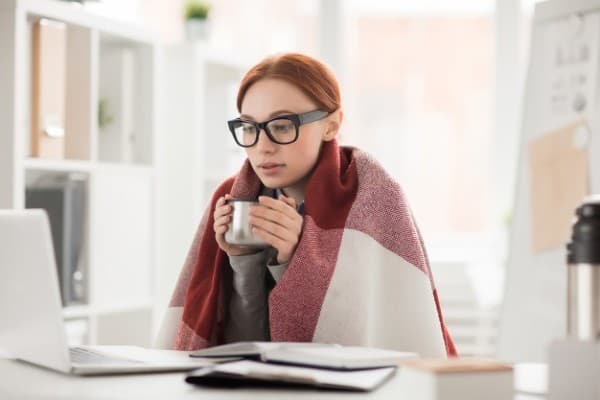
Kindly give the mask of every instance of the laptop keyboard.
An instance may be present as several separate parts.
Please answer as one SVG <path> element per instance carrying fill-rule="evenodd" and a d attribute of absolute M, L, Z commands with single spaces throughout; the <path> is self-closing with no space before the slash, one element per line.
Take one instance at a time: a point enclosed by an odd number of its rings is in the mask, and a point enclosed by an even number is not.
<path fill-rule="evenodd" d="M 133 360 L 124 358 L 114 357 L 100 353 L 95 352 L 92 350 L 87 349 L 78 347 L 73 347 L 69 349 L 70 353 L 71 362 L 77 364 L 92 364 L 96 365 L 101 364 L 126 364 L 139 365 L 144 363 L 141 361 Z"/>

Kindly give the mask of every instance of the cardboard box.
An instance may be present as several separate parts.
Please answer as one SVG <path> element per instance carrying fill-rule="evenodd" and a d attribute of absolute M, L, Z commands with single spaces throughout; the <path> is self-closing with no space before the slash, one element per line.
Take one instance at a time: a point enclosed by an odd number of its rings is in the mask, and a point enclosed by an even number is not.
<path fill-rule="evenodd" d="M 64 158 L 65 140 L 65 104 L 66 82 L 66 39 L 67 29 L 64 23 L 42 18 L 33 24 L 32 39 L 32 66 L 31 127 L 31 155 L 35 157 L 59 159 Z"/>
<path fill-rule="evenodd" d="M 513 391 L 513 366 L 492 359 L 480 358 L 450 358 L 448 359 L 417 359 L 403 362 L 399 373 L 402 384 L 402 398 L 414 400 L 512 400 L 514 396 Z"/>

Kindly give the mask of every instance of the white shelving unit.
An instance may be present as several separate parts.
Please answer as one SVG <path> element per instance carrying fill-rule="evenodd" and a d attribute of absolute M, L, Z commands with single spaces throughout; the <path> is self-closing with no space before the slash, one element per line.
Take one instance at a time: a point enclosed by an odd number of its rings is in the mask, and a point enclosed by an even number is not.
<path fill-rule="evenodd" d="M 199 217 L 212 192 L 220 182 L 237 171 L 245 157 L 245 151 L 235 144 L 228 130 L 226 121 L 237 116 L 236 97 L 240 81 L 250 64 L 238 60 L 243 57 L 235 57 L 230 54 L 221 52 L 201 43 L 189 43 L 169 46 L 164 49 L 164 58 L 163 73 L 165 85 L 164 98 L 167 100 L 163 106 L 166 115 L 163 120 L 167 125 L 163 128 L 171 131 L 168 148 L 173 156 L 181 160 L 180 155 L 190 157 L 185 169 L 193 176 L 195 205 L 194 216 Z"/>
<path fill-rule="evenodd" d="M 237 90 L 242 77 L 251 65 L 242 55 L 221 52 L 203 43 L 188 43 L 168 46 L 163 49 L 162 73 L 164 90 L 160 96 L 164 100 L 160 107 L 164 113 L 162 130 L 166 133 L 161 149 L 161 163 L 160 227 L 161 253 L 159 257 L 162 291 L 159 295 L 159 304 L 165 305 L 169 299 L 195 231 L 213 191 L 220 182 L 237 172 L 245 157 L 245 152 L 235 144 L 228 130 L 226 120 L 237 117 L 236 102 Z"/>
<path fill-rule="evenodd" d="M 72 341 L 93 344 L 123 344 L 150 345 L 155 326 L 153 307 L 156 288 L 157 180 L 157 69 L 159 53 L 154 35 L 138 27 L 110 20 L 65 3 L 48 0 L 2 0 L 0 4 L 0 135 L 0 208 L 24 208 L 26 204 L 26 189 L 44 179 L 63 178 L 73 174 L 84 178 L 86 190 L 86 215 L 82 264 L 86 294 L 84 303 L 66 306 L 63 313 L 69 332 L 75 332 Z M 30 145 L 32 74 L 32 26 L 40 17 L 66 23 L 65 158 L 57 160 L 31 156 Z M 103 100 L 113 118 L 111 123 L 119 128 L 109 133 L 99 127 L 99 102 Z M 123 68 L 102 68 L 104 60 L 118 60 L 123 53 Z M 111 147 L 112 135 L 121 135 L 117 147 Z"/>

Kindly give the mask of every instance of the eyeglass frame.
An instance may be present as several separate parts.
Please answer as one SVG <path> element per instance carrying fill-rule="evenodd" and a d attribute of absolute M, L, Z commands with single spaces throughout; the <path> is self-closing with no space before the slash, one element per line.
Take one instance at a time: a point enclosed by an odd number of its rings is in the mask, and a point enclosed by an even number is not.
<path fill-rule="evenodd" d="M 323 119 L 330 115 L 330 112 L 319 110 L 315 110 L 300 114 L 289 114 L 279 115 L 261 123 L 246 120 L 239 118 L 227 121 L 229 129 L 235 141 L 240 147 L 248 148 L 257 144 L 259 139 L 260 132 L 264 131 L 268 138 L 274 143 L 282 145 L 292 144 L 292 143 L 296 142 L 299 136 L 299 130 L 300 126 L 306 124 L 318 121 Z M 282 143 L 276 140 L 267 127 L 268 124 L 278 119 L 285 119 L 290 121 L 294 124 L 295 130 L 295 138 L 291 141 Z M 235 125 L 233 124 L 242 123 L 253 125 L 257 131 L 254 142 L 252 144 L 246 145 L 239 142 L 235 132 Z"/>

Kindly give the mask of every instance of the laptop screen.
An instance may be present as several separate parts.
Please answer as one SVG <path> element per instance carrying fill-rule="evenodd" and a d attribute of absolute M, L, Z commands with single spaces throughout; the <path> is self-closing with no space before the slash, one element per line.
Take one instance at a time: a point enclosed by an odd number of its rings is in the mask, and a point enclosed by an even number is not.
<path fill-rule="evenodd" d="M 48 218 L 44 210 L 28 209 L 26 210 L 0 210 L 0 287 L 0 349 L 13 357 L 50 368 L 67 372 L 70 368 L 69 354 L 63 321 L 59 285 Z"/>

